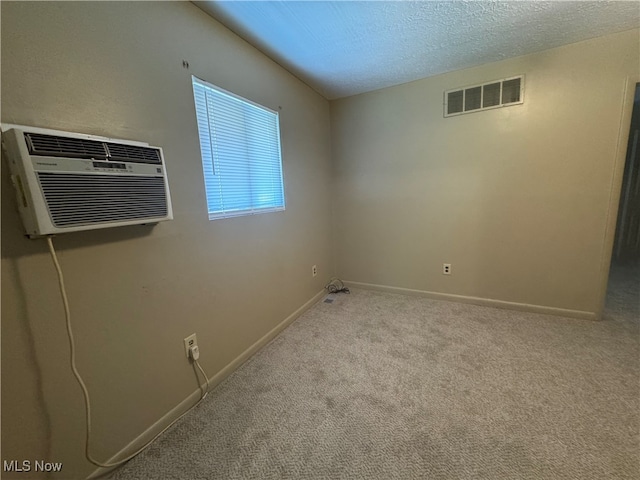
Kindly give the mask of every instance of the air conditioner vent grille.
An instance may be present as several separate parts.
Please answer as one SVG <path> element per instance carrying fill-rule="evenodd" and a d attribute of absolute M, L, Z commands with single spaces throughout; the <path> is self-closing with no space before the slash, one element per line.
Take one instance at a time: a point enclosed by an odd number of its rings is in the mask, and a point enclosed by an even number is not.
<path fill-rule="evenodd" d="M 103 142 L 86 139 L 51 135 L 35 133 L 25 133 L 25 136 L 30 154 L 40 156 L 72 157 L 73 158 L 85 158 L 106 159 L 107 155 Z"/>
<path fill-rule="evenodd" d="M 444 115 L 445 117 L 478 111 L 523 103 L 524 83 L 524 76 L 519 76 L 506 79 L 496 80 L 484 84 L 460 88 L 446 91 L 444 101 Z"/>
<path fill-rule="evenodd" d="M 163 177 L 141 176 L 97 175 L 38 172 L 38 177 L 52 222 L 58 228 L 70 227 L 110 222 L 114 223 L 148 218 L 151 222 L 155 219 L 167 216 L 167 197 Z"/>
<path fill-rule="evenodd" d="M 106 144 L 111 160 L 126 161 L 140 163 L 161 164 L 161 158 L 158 150 L 154 148 L 129 145 L 123 144 L 108 143 Z"/>

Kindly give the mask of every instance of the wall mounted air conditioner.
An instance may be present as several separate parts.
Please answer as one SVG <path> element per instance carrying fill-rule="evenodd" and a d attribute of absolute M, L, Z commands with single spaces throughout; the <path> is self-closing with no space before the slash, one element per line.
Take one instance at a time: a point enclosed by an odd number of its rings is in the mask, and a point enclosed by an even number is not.
<path fill-rule="evenodd" d="M 28 236 L 32 238 L 46 235 L 127 225 L 155 223 L 173 218 L 169 190 L 162 149 L 144 143 L 29 127 L 16 126 L 3 132 L 2 140 L 11 173 L 11 179 L 16 191 L 19 210 Z"/>

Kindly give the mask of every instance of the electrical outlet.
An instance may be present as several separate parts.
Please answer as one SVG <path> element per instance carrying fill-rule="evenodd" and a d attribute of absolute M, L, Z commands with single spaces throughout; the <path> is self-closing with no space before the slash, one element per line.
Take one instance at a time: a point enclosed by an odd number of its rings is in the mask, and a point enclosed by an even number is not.
<path fill-rule="evenodd" d="M 190 347 L 195 346 L 197 346 L 197 338 L 195 333 L 185 338 L 184 339 L 185 355 L 186 353 L 187 358 L 190 358 L 189 351 Z"/>
<path fill-rule="evenodd" d="M 451 273 L 451 264 L 444 263 L 443 266 L 443 272 L 441 272 L 445 275 L 450 275 Z"/>
<path fill-rule="evenodd" d="M 314 265 L 312 267 L 312 276 L 315 277 L 316 277 L 317 273 L 317 267 L 318 266 Z"/>

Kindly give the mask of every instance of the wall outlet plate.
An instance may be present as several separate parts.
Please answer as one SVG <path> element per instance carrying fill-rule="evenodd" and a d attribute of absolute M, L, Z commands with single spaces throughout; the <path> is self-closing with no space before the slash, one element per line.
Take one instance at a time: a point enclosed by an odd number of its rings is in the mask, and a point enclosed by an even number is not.
<path fill-rule="evenodd" d="M 188 359 L 189 357 L 190 359 L 189 351 L 190 347 L 195 346 L 197 346 L 197 338 L 195 333 L 185 338 L 184 339 L 184 343 L 185 353 Z"/>
<path fill-rule="evenodd" d="M 317 267 L 318 266 L 314 265 L 312 267 L 312 277 L 315 277 L 317 274 Z"/>
<path fill-rule="evenodd" d="M 445 275 L 450 275 L 451 273 L 451 264 L 444 263 L 443 266 L 443 272 L 441 272 Z"/>

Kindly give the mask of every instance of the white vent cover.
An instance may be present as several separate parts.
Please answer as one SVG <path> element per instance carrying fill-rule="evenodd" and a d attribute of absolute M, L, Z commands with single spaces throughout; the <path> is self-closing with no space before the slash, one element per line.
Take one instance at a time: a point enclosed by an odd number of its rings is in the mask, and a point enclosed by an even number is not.
<path fill-rule="evenodd" d="M 12 181 L 15 186 L 19 210 L 28 236 L 33 237 L 84 230 L 157 222 L 172 219 L 172 210 L 162 149 L 143 143 L 27 127 L 11 128 L 3 134 L 3 145 L 6 150 Z"/>
<path fill-rule="evenodd" d="M 469 86 L 446 91 L 444 95 L 444 116 L 446 117 L 518 104 L 522 104 L 524 96 L 524 75 L 517 76 L 493 81 L 478 85 Z"/>

